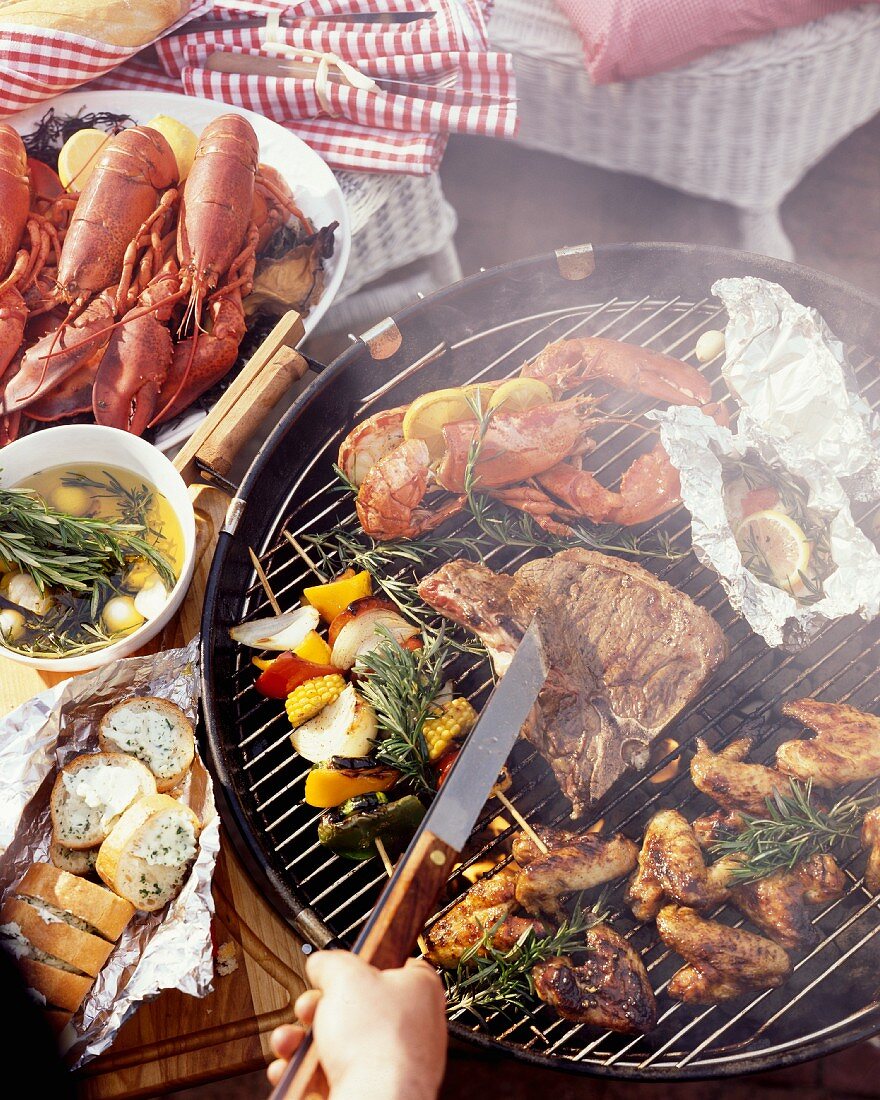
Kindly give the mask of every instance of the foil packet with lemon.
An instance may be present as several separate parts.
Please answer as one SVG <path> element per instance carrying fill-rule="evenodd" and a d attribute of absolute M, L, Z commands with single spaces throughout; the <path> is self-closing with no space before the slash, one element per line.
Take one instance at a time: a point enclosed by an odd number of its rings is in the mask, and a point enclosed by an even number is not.
<path fill-rule="evenodd" d="M 855 391 L 843 348 L 816 312 L 795 302 L 783 288 L 757 278 L 719 280 L 713 288 L 728 309 L 723 375 L 740 406 L 735 433 L 694 408 L 679 406 L 648 414 L 659 423 L 661 442 L 680 474 L 682 499 L 691 514 L 693 547 L 699 559 L 717 572 L 732 604 L 770 646 L 802 649 L 827 622 L 857 613 L 867 620 L 880 614 L 880 553 L 853 517 L 852 502 L 880 499 L 880 431 L 869 407 Z"/>

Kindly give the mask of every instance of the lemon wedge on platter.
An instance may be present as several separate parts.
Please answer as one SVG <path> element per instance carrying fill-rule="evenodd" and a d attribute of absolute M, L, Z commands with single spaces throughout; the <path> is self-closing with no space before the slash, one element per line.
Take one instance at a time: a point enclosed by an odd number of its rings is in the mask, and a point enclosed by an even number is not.
<path fill-rule="evenodd" d="M 766 509 L 747 516 L 739 525 L 736 531 L 736 540 L 747 566 L 751 563 L 752 572 L 757 567 L 760 574 L 769 572 L 773 584 L 795 595 L 806 591 L 802 575 L 806 575 L 811 559 L 812 544 L 800 526 L 786 513 L 773 509 Z"/>
<path fill-rule="evenodd" d="M 58 175 L 61 183 L 68 191 L 77 193 L 82 191 L 98 161 L 101 151 L 112 135 L 100 130 L 88 128 L 77 131 L 69 137 L 60 150 L 58 160 Z"/>
<path fill-rule="evenodd" d="M 158 131 L 166 138 L 176 158 L 180 183 L 184 181 L 191 170 L 198 144 L 198 136 L 185 124 L 172 117 L 160 114 L 144 125 Z"/>

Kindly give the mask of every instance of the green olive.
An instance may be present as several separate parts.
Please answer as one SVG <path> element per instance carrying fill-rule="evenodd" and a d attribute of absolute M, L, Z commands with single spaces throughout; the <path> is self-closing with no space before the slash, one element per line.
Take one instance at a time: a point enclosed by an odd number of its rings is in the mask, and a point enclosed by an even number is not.
<path fill-rule="evenodd" d="M 143 616 L 137 611 L 133 599 L 129 596 L 117 596 L 112 598 L 105 604 L 102 614 L 102 619 L 106 630 L 112 634 L 131 631 L 139 626 L 145 621 Z"/>

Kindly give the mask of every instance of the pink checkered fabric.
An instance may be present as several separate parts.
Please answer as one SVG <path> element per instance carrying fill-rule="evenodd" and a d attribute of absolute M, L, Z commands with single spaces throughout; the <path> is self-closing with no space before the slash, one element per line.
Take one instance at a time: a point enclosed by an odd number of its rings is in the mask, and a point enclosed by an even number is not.
<path fill-rule="evenodd" d="M 593 82 L 599 84 L 630 80 L 675 68 L 723 46 L 735 45 L 778 29 L 808 23 L 840 10 L 857 6 L 860 0 L 555 0 L 583 41 L 587 67 Z"/>
<path fill-rule="evenodd" d="M 338 11 L 338 0 L 309 0 L 290 6 L 269 1 L 256 4 L 216 4 L 207 17 L 229 23 L 228 29 L 201 29 L 196 21 L 183 33 L 165 38 L 155 45 L 161 69 L 151 68 L 141 59 L 130 61 L 95 83 L 100 88 L 148 88 L 179 92 L 243 106 L 277 121 L 309 143 L 335 169 L 427 174 L 437 170 L 449 132 L 511 137 L 517 126 L 514 77 L 510 55 L 489 51 L 485 19 L 490 5 L 484 0 L 431 0 L 434 19 L 392 25 L 320 22 L 320 17 Z M 233 51 L 271 57 L 264 27 L 246 29 L 235 24 L 242 14 L 268 14 L 272 9 L 297 20 L 295 28 L 285 28 L 273 37 L 288 45 L 336 54 L 372 76 L 412 82 L 409 87 L 378 93 L 330 84 L 325 99 L 335 117 L 328 116 L 311 80 L 211 72 L 203 66 L 213 52 Z M 354 0 L 346 6 L 355 12 L 425 11 L 425 0 Z M 456 71 L 456 85 L 449 90 L 417 84 L 420 80 L 448 70 Z"/>
<path fill-rule="evenodd" d="M 111 70 L 134 55 L 135 49 L 109 45 L 74 34 L 44 30 L 3 23 L 0 10 L 0 118 L 77 87 Z M 201 15 L 211 7 L 211 0 L 194 0 L 187 15 L 173 26 L 178 27 L 193 17 Z"/>

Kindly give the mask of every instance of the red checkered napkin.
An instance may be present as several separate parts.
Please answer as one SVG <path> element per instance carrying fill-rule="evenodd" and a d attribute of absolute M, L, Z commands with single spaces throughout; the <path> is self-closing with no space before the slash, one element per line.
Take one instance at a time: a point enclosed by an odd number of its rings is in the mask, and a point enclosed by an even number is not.
<path fill-rule="evenodd" d="M 346 9 L 357 13 L 434 11 L 434 17 L 405 24 L 363 24 L 321 20 L 339 12 L 339 0 L 307 0 L 291 7 L 268 3 L 214 8 L 209 18 L 228 22 L 228 29 L 202 29 L 195 22 L 186 33 L 163 39 L 157 46 L 157 54 L 167 76 L 178 79 L 186 93 L 240 105 L 275 119 L 312 144 L 334 168 L 426 174 L 436 169 L 450 131 L 510 138 L 516 130 L 516 106 L 511 56 L 489 51 L 484 15 L 490 4 L 467 0 L 351 0 Z M 278 57 L 270 42 L 341 58 L 369 76 L 409 82 L 407 87 L 378 91 L 329 82 L 320 88 L 315 80 L 211 72 L 204 67 L 207 58 L 216 51 Z M 243 27 L 235 24 L 242 14 L 274 13 L 296 20 L 295 27 Z M 449 70 L 457 75 L 454 88 L 439 88 L 419 83 Z"/>
<path fill-rule="evenodd" d="M 74 34 L 3 23 L 0 10 L 0 118 L 74 88 L 113 69 L 138 51 L 129 47 L 113 46 Z M 211 0 L 193 0 L 189 13 L 173 27 L 178 27 L 190 19 L 202 15 L 212 7 Z"/>

